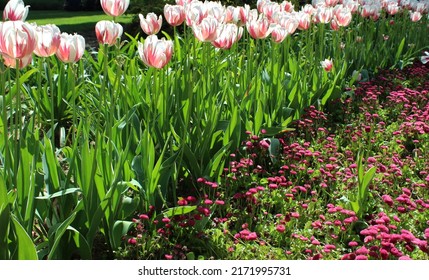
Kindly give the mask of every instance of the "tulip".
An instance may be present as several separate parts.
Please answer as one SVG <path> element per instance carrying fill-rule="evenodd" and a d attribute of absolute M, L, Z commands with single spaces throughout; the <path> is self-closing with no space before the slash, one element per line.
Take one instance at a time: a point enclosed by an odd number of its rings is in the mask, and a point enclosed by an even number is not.
<path fill-rule="evenodd" d="M 211 44 L 217 48 L 224 49 L 230 49 L 234 43 L 241 39 L 243 31 L 243 27 L 239 27 L 235 24 L 231 23 L 227 23 L 227 24 L 220 26 L 217 31 L 217 36 L 216 40 L 212 41 Z"/>
<path fill-rule="evenodd" d="M 122 15 L 127 9 L 129 5 L 130 1 L 131 0 L 101 0 L 101 6 L 104 12 L 109 15 L 115 17 Z"/>
<path fill-rule="evenodd" d="M 413 12 L 410 11 L 410 18 L 412 22 L 416 22 L 420 20 L 422 18 L 422 14 L 421 13 L 417 11 Z"/>
<path fill-rule="evenodd" d="M 295 32 L 299 25 L 299 22 L 296 17 L 286 13 L 287 14 L 285 14 L 279 18 L 278 23 L 279 24 L 283 27 L 285 28 L 288 33 L 288 34 L 292 34 Z"/>
<path fill-rule="evenodd" d="M 185 19 L 186 25 L 190 26 L 201 23 L 202 19 L 206 17 L 207 15 L 207 10 L 203 3 L 199 1 L 196 1 L 184 6 L 185 8 Z"/>
<path fill-rule="evenodd" d="M 294 7 L 293 3 L 292 3 L 288 1 L 283 1 L 280 5 L 282 10 L 287 11 L 285 12 L 292 13 L 294 11 Z"/>
<path fill-rule="evenodd" d="M 160 30 L 162 26 L 162 16 L 156 17 L 158 16 L 154 13 L 148 13 L 145 19 L 142 14 L 139 14 L 140 24 L 142 30 L 148 35 L 150 35 L 157 34 Z"/>
<path fill-rule="evenodd" d="M 387 7 L 387 10 L 388 14 L 393 15 L 397 14 L 399 12 L 399 8 L 398 3 L 394 2 L 396 3 L 389 3 Z"/>
<path fill-rule="evenodd" d="M 422 56 L 421 57 L 421 61 L 424 65 L 425 64 L 429 61 L 429 52 L 425 51 L 424 54 L 426 55 Z"/>
<path fill-rule="evenodd" d="M 34 29 L 32 25 L 28 23 L 21 21 L 8 21 L 0 24 L 0 52 L 3 56 L 7 56 L 12 59 L 22 59 L 31 55 L 36 47 L 36 37 Z"/>
<path fill-rule="evenodd" d="M 11 58 L 7 56 L 3 56 L 4 60 L 4 65 L 11 68 L 16 68 L 17 64 L 17 59 L 18 61 L 18 65 L 19 69 L 25 68 L 28 65 L 32 62 L 32 55 L 28 55 L 28 56 L 22 58 L 16 59 Z"/>
<path fill-rule="evenodd" d="M 60 42 L 61 34 L 60 29 L 55 25 L 50 24 L 42 26 L 37 26 L 35 30 L 36 31 L 37 43 L 34 52 L 37 56 L 42 57 L 47 57 L 51 56 L 55 54 L 59 46 Z"/>
<path fill-rule="evenodd" d="M 307 4 L 302 7 L 301 11 L 310 15 L 311 16 L 316 14 L 317 10 L 317 9 L 310 4 Z"/>
<path fill-rule="evenodd" d="M 333 63 L 332 60 L 328 59 L 324 59 L 326 60 L 320 62 L 322 67 L 323 67 L 326 72 L 330 72 L 331 71 L 333 67 Z"/>
<path fill-rule="evenodd" d="M 159 69 L 163 68 L 171 59 L 173 50 L 173 42 L 170 40 L 165 40 L 165 38 L 160 39 L 155 35 L 151 35 L 146 38 L 143 44 L 140 42 L 138 42 L 138 52 L 141 59 L 147 66 L 152 67 Z"/>
<path fill-rule="evenodd" d="M 6 5 L 3 12 L 3 19 L 4 21 L 8 20 L 13 21 L 17 21 L 19 20 L 24 22 L 28 14 L 29 9 L 29 5 L 25 6 L 23 1 L 21 0 L 10 0 Z"/>
<path fill-rule="evenodd" d="M 85 39 L 80 35 L 76 34 L 72 35 L 67 33 L 62 33 L 61 35 L 59 48 L 56 53 L 56 55 L 62 62 L 67 63 L 72 63 L 76 62 L 81 59 L 84 52 L 85 46 Z"/>
<path fill-rule="evenodd" d="M 280 25 L 276 25 L 273 29 L 271 33 L 272 40 L 276 43 L 280 43 L 287 37 L 288 33 L 288 32 L 285 27 L 284 27 Z"/>
<path fill-rule="evenodd" d="M 116 43 L 117 39 L 121 37 L 123 32 L 123 26 L 118 23 L 111 21 L 110 21 L 103 20 L 96 23 L 95 30 L 97 39 L 100 44 L 106 44 L 110 46 L 114 45 Z"/>
<path fill-rule="evenodd" d="M 325 2 L 326 6 L 331 7 L 332 7 L 338 4 L 339 0 L 325 0 Z"/>
<path fill-rule="evenodd" d="M 249 17 L 250 10 L 250 6 L 246 4 L 243 8 L 242 6 L 236 7 L 231 7 L 231 21 L 240 26 L 245 25 Z"/>
<path fill-rule="evenodd" d="M 262 39 L 267 37 L 271 33 L 272 29 L 271 25 L 266 17 L 262 16 L 261 16 L 257 19 L 253 19 L 247 22 L 246 26 L 248 31 L 252 38 L 257 39 Z"/>
<path fill-rule="evenodd" d="M 310 14 L 306 13 L 302 11 L 301 11 L 296 14 L 296 17 L 298 21 L 298 29 L 301 30 L 307 30 L 310 26 L 311 22 L 311 18 Z"/>
<path fill-rule="evenodd" d="M 210 1 L 204 3 L 207 11 L 207 16 L 212 16 L 219 22 L 223 22 L 225 18 L 226 13 L 226 9 L 223 5 L 218 2 Z"/>
<path fill-rule="evenodd" d="M 208 16 L 202 20 L 200 24 L 196 24 L 192 25 L 192 28 L 195 36 L 199 41 L 204 42 L 211 42 L 215 40 L 217 36 L 217 30 L 219 23 L 214 17 L 210 16 Z"/>
<path fill-rule="evenodd" d="M 340 26 L 345 27 L 349 25 L 352 19 L 352 14 L 350 10 L 348 8 L 344 7 L 342 8 L 337 8 L 334 12 L 334 17 L 339 27 Z M 338 7 L 340 7 L 339 5 Z"/>
<path fill-rule="evenodd" d="M 189 4 L 194 0 L 176 0 L 176 4 L 183 7 L 187 5 L 188 4 Z"/>
<path fill-rule="evenodd" d="M 316 14 L 316 18 L 319 23 L 329 23 L 332 19 L 334 14 L 333 13 L 333 8 L 329 7 L 324 7 L 326 8 L 320 8 L 318 9 Z"/>
<path fill-rule="evenodd" d="M 184 21 L 186 16 L 185 13 L 183 6 L 177 5 L 172 5 L 166 4 L 164 7 L 164 16 L 167 22 L 172 26 L 177 26 L 181 25 Z"/>

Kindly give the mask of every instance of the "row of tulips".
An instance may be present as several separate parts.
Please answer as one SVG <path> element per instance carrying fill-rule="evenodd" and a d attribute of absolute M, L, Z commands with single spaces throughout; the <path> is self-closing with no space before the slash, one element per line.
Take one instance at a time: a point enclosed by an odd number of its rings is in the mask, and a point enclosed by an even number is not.
<path fill-rule="evenodd" d="M 70 258 L 75 251 L 82 258 L 90 258 L 95 242 L 101 237 L 112 251 L 121 246 L 122 238 L 131 225 L 129 218 L 136 212 L 155 211 L 160 218 L 187 212 L 188 208 L 176 204 L 181 192 L 195 186 L 197 177 L 216 181 L 221 175 L 229 154 L 237 151 L 248 130 L 271 138 L 288 129 L 288 125 L 310 105 L 322 106 L 333 98 L 340 97 L 345 87 L 352 87 L 355 79 L 366 79 L 375 68 L 406 65 L 428 45 L 429 38 L 417 35 L 427 33 L 428 1 L 316 1 L 297 10 L 290 2 L 257 1 L 257 10 L 249 7 L 225 7 L 215 1 L 176 1 L 176 5 L 165 5 L 163 17 L 175 29 L 174 37 L 164 33 L 165 38 L 159 39 L 163 16 L 151 14 L 139 16 L 142 30 L 146 37 L 124 35 L 122 26 L 115 19 L 127 11 L 129 0 L 101 0 L 101 7 L 113 20 L 97 22 L 94 32 L 100 44 L 99 50 L 86 50 L 83 36 L 63 33 L 54 25 L 36 26 L 25 22 L 29 7 L 20 0 L 12 0 L 6 5 L 0 25 L 1 78 L 2 114 L 0 197 L 0 258 Z"/>

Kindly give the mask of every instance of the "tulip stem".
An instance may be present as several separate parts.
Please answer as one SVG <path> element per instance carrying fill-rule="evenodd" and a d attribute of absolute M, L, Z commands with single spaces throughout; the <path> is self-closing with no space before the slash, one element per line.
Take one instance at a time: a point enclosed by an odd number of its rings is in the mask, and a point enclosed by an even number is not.
<path fill-rule="evenodd" d="M 3 130 L 4 142 L 4 152 L 5 156 L 3 164 L 4 166 L 4 172 L 3 174 L 4 178 L 4 182 L 11 186 L 12 184 L 11 180 L 11 176 L 7 176 L 10 172 L 10 166 L 9 166 L 11 161 L 9 149 L 9 130 L 7 114 L 6 93 L 5 87 L 6 81 L 6 75 L 10 80 L 10 75 L 9 68 L 5 68 L 3 63 L 1 63 L 1 71 L 0 80 L 2 95 L 3 104 L 2 111 L 3 124 L 4 132 Z"/>
<path fill-rule="evenodd" d="M 20 86 L 21 88 L 20 79 L 20 63 L 19 59 L 16 59 L 16 67 L 15 65 L 16 74 L 15 78 L 16 82 L 16 100 L 15 123 L 15 142 L 18 143 L 15 147 L 15 154 L 13 175 L 15 179 L 15 187 L 17 187 L 17 181 L 19 176 L 17 176 L 17 172 L 19 167 L 20 159 L 21 140 L 20 133 L 20 125 L 22 116 L 21 105 L 21 101 Z"/>

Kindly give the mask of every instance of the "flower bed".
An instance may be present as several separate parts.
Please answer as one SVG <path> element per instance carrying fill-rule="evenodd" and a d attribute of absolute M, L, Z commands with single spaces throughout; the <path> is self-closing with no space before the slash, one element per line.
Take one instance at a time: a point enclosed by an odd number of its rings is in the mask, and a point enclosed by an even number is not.
<path fill-rule="evenodd" d="M 100 48 L 87 50 L 83 35 L 62 33 L 56 25 L 36 26 L 25 21 L 29 8 L 20 0 L 12 0 L 6 5 L 0 25 L 0 106 L 0 259 L 54 259 L 118 257 L 147 258 L 369 258 L 426 258 L 427 246 L 424 239 L 427 179 L 425 148 L 427 133 L 425 87 L 425 67 L 412 64 L 418 56 L 427 61 L 429 40 L 427 36 L 429 3 L 425 1 L 391 1 L 319 0 L 299 8 L 288 2 L 257 1 L 257 8 L 224 6 L 217 2 L 188 0 L 165 6 L 164 16 L 173 31 L 172 35 L 160 31 L 164 17 L 151 13 L 139 16 L 143 35 L 130 36 L 116 20 L 128 9 L 130 0 L 101 0 L 102 8 L 114 21 L 100 21 L 93 27 Z M 385 73 L 382 69 L 406 69 L 414 74 L 403 79 L 404 72 Z"/>
<path fill-rule="evenodd" d="M 429 128 L 428 124 L 429 112 L 429 68 L 418 61 L 402 70 L 381 71 L 374 80 L 360 83 L 347 98 L 335 100 L 329 110 L 320 111 L 313 107 L 308 108 L 302 119 L 293 123 L 294 131 L 285 133 L 279 138 L 252 135 L 243 143 L 240 154 L 231 154 L 229 163 L 220 182 L 211 182 L 200 178 L 198 193 L 183 193 L 177 204 L 194 208 L 190 213 L 161 218 L 155 217 L 152 212 L 140 214 L 134 221 L 133 237 L 129 237 L 127 249 L 120 253 L 119 257 L 185 259 L 190 258 L 245 259 L 428 259 L 429 221 L 429 159 L 427 155 Z M 363 180 L 368 180 L 368 185 L 362 190 L 360 171 L 363 175 Z M 374 170 L 370 177 L 365 177 L 369 170 Z M 279 152 L 273 153 L 274 147 Z"/>

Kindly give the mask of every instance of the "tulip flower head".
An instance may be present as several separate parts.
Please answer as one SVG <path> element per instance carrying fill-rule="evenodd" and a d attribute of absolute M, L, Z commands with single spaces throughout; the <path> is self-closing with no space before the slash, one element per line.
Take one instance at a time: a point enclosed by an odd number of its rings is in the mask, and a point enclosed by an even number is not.
<path fill-rule="evenodd" d="M 420 20 L 422 18 L 422 14 L 420 12 L 416 11 L 412 12 L 410 10 L 410 18 L 412 22 L 416 22 Z"/>
<path fill-rule="evenodd" d="M 156 17 L 158 16 L 154 13 L 148 13 L 146 17 L 146 18 L 141 14 L 139 14 L 140 24 L 142 31 L 148 35 L 150 35 L 157 34 L 160 30 L 162 26 L 162 16 Z"/>
<path fill-rule="evenodd" d="M 36 37 L 35 33 L 34 28 L 31 24 L 21 21 L 7 21 L 0 24 L 0 52 L 3 56 L 7 56 L 12 59 L 22 59 L 31 55 L 36 47 Z"/>
<path fill-rule="evenodd" d="M 20 20 L 21 21 L 25 21 L 27 17 L 29 9 L 29 5 L 25 6 L 24 2 L 21 0 L 10 0 L 6 5 L 3 12 L 3 19 L 4 21 L 8 20 L 12 21 L 16 21 Z"/>
<path fill-rule="evenodd" d="M 47 57 L 51 56 L 55 54 L 59 46 L 60 42 L 61 34 L 60 29 L 56 25 L 48 24 L 49 25 L 38 26 L 35 28 L 37 41 L 36 47 L 34 50 L 35 54 L 40 57 Z"/>
<path fill-rule="evenodd" d="M 138 42 L 138 52 L 141 59 L 147 66 L 152 67 L 159 69 L 163 68 L 171 59 L 173 50 L 173 42 L 170 40 L 165 40 L 165 38 L 160 39 L 155 35 L 149 35 L 144 42 L 145 43 Z"/>
<path fill-rule="evenodd" d="M 423 56 L 421 56 L 421 61 L 423 64 L 427 64 L 425 63 L 429 62 L 429 52 L 427 51 L 424 52 L 425 55 Z"/>
<path fill-rule="evenodd" d="M 216 40 L 212 41 L 211 44 L 217 48 L 224 49 L 230 49 L 234 43 L 241 39 L 243 31 L 243 27 L 240 27 L 233 23 L 226 23 L 228 24 L 221 25 L 217 30 L 217 36 Z"/>
<path fill-rule="evenodd" d="M 257 39 L 262 39 L 267 37 L 272 31 L 272 27 L 270 23 L 266 17 L 264 16 L 259 16 L 257 19 L 253 19 L 247 22 L 246 26 L 249 33 L 252 38 Z"/>
<path fill-rule="evenodd" d="M 288 31 L 284 27 L 280 25 L 276 25 L 273 29 L 271 33 L 272 40 L 276 43 L 280 43 L 287 37 L 288 33 Z"/>
<path fill-rule="evenodd" d="M 166 4 L 164 7 L 164 16 L 167 22 L 172 26 L 177 26 L 181 25 L 184 21 L 186 16 L 183 6 L 177 5 L 172 5 Z"/>
<path fill-rule="evenodd" d="M 101 0 L 101 6 L 104 12 L 108 15 L 115 17 L 122 15 L 127 9 L 129 5 L 130 1 L 131 0 Z"/>
<path fill-rule="evenodd" d="M 33 56 L 32 55 L 28 55 L 28 56 L 22 58 L 16 59 L 11 58 L 7 56 L 4 56 L 4 65 L 11 68 L 16 68 L 17 66 L 17 60 L 19 69 L 25 68 L 25 67 L 29 65 L 32 61 Z"/>
<path fill-rule="evenodd" d="M 97 39 L 100 44 L 106 44 L 110 46 L 114 45 L 117 41 L 117 39 L 121 37 L 123 32 L 123 26 L 118 23 L 111 21 L 110 21 L 103 20 L 96 23 L 95 30 Z"/>
<path fill-rule="evenodd" d="M 320 62 L 322 67 L 326 72 L 330 72 L 331 71 L 333 67 L 333 63 L 331 59 L 325 59 L 325 60 Z"/>
<path fill-rule="evenodd" d="M 62 62 L 67 63 L 72 63 L 76 62 L 81 59 L 84 52 L 85 46 L 85 39 L 81 35 L 75 34 L 72 35 L 67 33 L 62 33 L 61 35 L 59 48 L 57 49 L 56 55 Z"/>
<path fill-rule="evenodd" d="M 204 42 L 211 42 L 215 40 L 217 36 L 217 30 L 219 23 L 213 16 L 208 16 L 202 20 L 200 24 L 196 24 L 192 25 L 192 28 L 195 36 L 199 41 Z"/>

